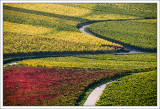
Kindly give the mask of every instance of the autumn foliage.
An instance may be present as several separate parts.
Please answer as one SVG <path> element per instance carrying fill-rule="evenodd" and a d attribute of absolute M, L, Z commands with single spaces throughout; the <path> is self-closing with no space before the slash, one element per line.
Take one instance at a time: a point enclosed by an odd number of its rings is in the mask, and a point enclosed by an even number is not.
<path fill-rule="evenodd" d="M 20 106 L 18 105 L 25 106 L 34 106 L 38 105 L 41 106 L 48 105 L 46 106 L 53 105 L 64 105 L 62 106 L 71 105 L 75 105 L 76 101 L 83 92 L 85 88 L 94 83 L 102 79 L 108 78 L 113 76 L 117 74 L 121 74 L 127 72 L 125 71 L 91 71 L 72 69 L 67 69 L 47 68 L 27 67 L 9 66 L 11 67 L 4 68 L 3 81 L 3 100 L 4 106 Z"/>

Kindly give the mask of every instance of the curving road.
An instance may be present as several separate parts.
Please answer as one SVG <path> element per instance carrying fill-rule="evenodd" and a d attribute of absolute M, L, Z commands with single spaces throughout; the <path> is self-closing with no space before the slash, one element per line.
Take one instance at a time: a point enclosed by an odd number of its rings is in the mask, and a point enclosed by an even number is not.
<path fill-rule="evenodd" d="M 111 81 L 109 82 L 108 82 L 99 86 L 94 89 L 88 97 L 87 99 L 83 105 L 84 106 L 94 106 L 99 99 L 101 94 L 102 94 L 102 92 L 105 88 L 107 84 L 114 82 L 115 81 Z"/>
<path fill-rule="evenodd" d="M 52 54 L 54 55 L 41 55 L 27 56 L 21 56 L 13 57 L 5 58 L 2 60 L 6 59 L 7 61 L 7 59 L 12 60 L 10 62 L 14 62 L 16 60 L 23 60 L 27 58 L 28 59 L 35 58 L 50 57 L 56 57 L 60 55 Z M 103 22 L 101 21 L 94 21 L 96 22 L 94 22 L 89 23 L 88 21 L 87 25 L 85 25 L 77 27 L 77 29 L 78 27 L 80 31 L 86 34 L 96 37 L 101 38 L 93 34 L 86 31 L 85 32 L 85 28 L 89 26 L 91 24 L 97 22 Z M 122 46 L 130 51 L 128 52 L 123 52 L 126 53 L 144 53 L 144 51 L 139 51 L 141 50 L 134 49 L 130 47 L 124 45 Z M 108 21 L 123 21 L 127 19 L 120 19 L 118 20 L 105 20 Z M 62 55 L 62 56 L 73 55 L 69 53 L 67 54 Z M 83 53 L 78 53 L 75 55 L 80 55 Z M 3 63 L 9 65 L 6 63 L 9 63 L 7 62 Z M 111 54 L 115 54 L 113 53 L 108 53 Z M 127 20 L 132 20 L 130 19 L 129 19 Z M 88 53 L 86 54 L 91 54 L 89 53 Z M 13 63 L 9 64 L 12 65 L 12 64 Z M 101 39 L 103 39 L 102 37 Z"/>
<path fill-rule="evenodd" d="M 94 106 L 98 100 L 99 100 L 100 96 L 105 88 L 106 86 L 106 84 L 108 84 L 114 81 L 109 81 L 111 82 L 108 82 L 99 86 L 92 91 L 83 105 L 84 106 Z M 87 34 L 92 36 L 96 37 L 100 38 L 94 34 L 90 33 L 85 30 L 85 28 L 86 28 L 91 24 L 86 24 L 88 25 L 85 25 L 79 28 L 80 31 Z M 130 51 L 128 52 L 124 52 L 127 53 L 146 53 L 140 50 L 134 49 L 127 46 L 123 46 L 125 45 L 122 46 Z"/>
<path fill-rule="evenodd" d="M 99 86 L 93 90 L 89 96 L 88 97 L 85 103 L 84 102 L 84 106 L 91 106 L 95 105 L 95 104 L 99 99 L 100 96 L 106 85 L 107 84 L 111 83 L 112 82 L 114 82 L 112 81 L 110 82 L 108 82 Z M 91 24 L 93 24 L 91 23 L 80 27 L 79 30 L 82 32 L 92 36 L 97 37 L 97 36 L 93 34 L 86 31 L 85 32 L 85 28 L 89 26 Z M 143 51 L 137 50 L 123 45 L 123 47 L 129 50 L 129 52 L 124 52 L 127 53 L 145 53 Z M 34 58 L 35 57 L 36 58 L 40 56 L 38 55 L 36 56 L 37 55 L 33 56 L 29 56 L 17 57 L 13 57 L 10 59 L 17 59 L 15 58 L 19 59 L 23 59 L 24 57 L 27 58 Z M 4 66 L 2 67 L 4 67 L 8 65 L 14 65 L 19 64 L 15 62 L 13 63 L 8 64 Z M 45 57 L 52 57 L 57 56 L 59 55 L 48 55 Z M 96 22 L 92 22 L 94 23 Z M 79 55 L 81 55 L 80 53 Z"/>
<path fill-rule="evenodd" d="M 126 53 L 144 53 L 144 51 L 139 50 L 123 45 L 123 47 L 129 50 L 129 52 Z M 86 31 L 85 28 L 87 28 L 90 24 L 85 25 L 79 28 L 79 29 L 82 32 L 92 36 L 94 36 L 99 38 L 99 37 L 93 34 Z M 100 38 L 103 39 L 103 38 Z M 92 24 L 92 23 L 91 23 Z M 105 39 L 106 40 L 106 39 Z"/>

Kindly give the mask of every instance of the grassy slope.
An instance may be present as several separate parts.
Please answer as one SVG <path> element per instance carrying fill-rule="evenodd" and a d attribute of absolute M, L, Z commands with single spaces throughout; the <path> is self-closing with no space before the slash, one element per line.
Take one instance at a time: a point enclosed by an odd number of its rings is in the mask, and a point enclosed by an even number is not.
<path fill-rule="evenodd" d="M 105 106 L 156 106 L 157 104 L 157 71 L 149 71 L 151 72 L 146 72 L 135 74 L 133 74 L 129 76 L 124 77 L 114 82 L 107 85 L 101 96 L 99 101 L 98 101 L 96 105 Z"/>
<path fill-rule="evenodd" d="M 156 19 L 151 19 L 153 20 L 143 20 L 123 21 L 119 21 L 101 22 L 93 24 L 88 27 L 89 31 L 90 31 L 97 34 L 118 42 L 123 44 L 126 45 L 133 46 L 131 47 L 142 49 L 142 50 L 155 52 L 157 49 L 157 24 Z"/>

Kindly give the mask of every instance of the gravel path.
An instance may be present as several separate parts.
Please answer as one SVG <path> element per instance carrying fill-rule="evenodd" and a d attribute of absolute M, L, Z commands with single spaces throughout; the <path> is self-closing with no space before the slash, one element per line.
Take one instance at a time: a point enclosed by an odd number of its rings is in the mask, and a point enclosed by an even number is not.
<path fill-rule="evenodd" d="M 9 65 L 17 65 L 19 63 L 15 62 L 13 63 L 7 64 L 2 67 L 5 67 Z"/>
<path fill-rule="evenodd" d="M 88 97 L 84 104 L 82 105 L 85 106 L 94 106 L 99 99 L 100 95 L 101 95 L 103 90 L 105 89 L 106 85 L 112 82 L 113 82 L 112 80 L 111 82 L 107 82 L 107 83 L 101 85 L 94 89 Z"/>

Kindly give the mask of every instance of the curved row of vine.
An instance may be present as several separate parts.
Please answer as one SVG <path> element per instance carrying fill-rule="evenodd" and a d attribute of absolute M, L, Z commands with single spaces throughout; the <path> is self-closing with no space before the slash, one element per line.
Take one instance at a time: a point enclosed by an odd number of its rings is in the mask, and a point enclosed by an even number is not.
<path fill-rule="evenodd" d="M 111 81 L 101 85 L 97 87 L 92 91 L 83 105 L 84 106 L 91 106 L 95 105 L 98 100 L 99 100 L 100 96 L 101 95 L 103 90 L 105 89 L 106 85 L 107 84 L 108 84 L 115 81 L 116 80 L 112 81 Z M 96 22 L 90 22 L 92 23 L 79 27 L 79 30 L 84 33 L 92 36 L 97 37 L 96 35 L 91 33 L 87 31 L 86 32 L 86 28 L 91 24 Z M 130 51 L 128 52 L 124 52 L 127 53 L 146 53 L 143 51 L 139 50 L 132 48 L 131 48 L 127 46 L 122 45 L 124 46 L 123 47 L 127 49 L 128 50 Z"/>

